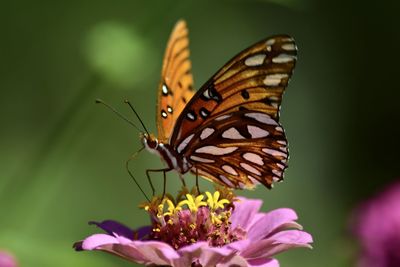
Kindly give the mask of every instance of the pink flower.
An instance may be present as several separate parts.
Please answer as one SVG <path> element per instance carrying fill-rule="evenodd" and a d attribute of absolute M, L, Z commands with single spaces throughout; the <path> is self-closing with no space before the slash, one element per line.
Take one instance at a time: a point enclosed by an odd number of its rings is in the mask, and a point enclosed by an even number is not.
<path fill-rule="evenodd" d="M 0 267 L 17 267 L 18 265 L 16 261 L 16 260 L 13 255 L 8 252 L 1 250 L 0 251 Z"/>
<path fill-rule="evenodd" d="M 400 182 L 391 185 L 374 197 L 359 206 L 355 213 L 354 220 L 352 223 L 353 234 L 358 238 L 361 247 L 360 256 L 358 264 L 359 267 L 396 267 L 400 266 Z"/>
<path fill-rule="evenodd" d="M 187 199 L 176 204 L 168 203 L 168 211 L 163 212 L 164 207 L 158 204 L 158 211 L 151 211 L 151 206 L 144 207 L 152 215 L 152 226 L 134 231 L 114 221 L 106 221 L 95 224 L 104 230 L 108 234 L 94 234 L 73 246 L 78 250 L 99 250 L 108 252 L 133 262 L 147 265 L 183 267 L 192 266 L 219 266 L 259 266 L 272 267 L 279 266 L 278 262 L 273 256 L 286 250 L 297 247 L 304 247 L 311 248 L 312 239 L 311 235 L 303 231 L 301 225 L 296 223 L 297 215 L 292 209 L 284 208 L 273 210 L 267 213 L 259 212 L 263 201 L 240 198 L 232 203 L 229 199 L 220 199 L 218 191 L 212 195 L 207 192 L 208 200 L 204 202 L 202 195 L 194 196 L 187 195 Z M 184 209 L 184 204 L 190 208 Z"/>

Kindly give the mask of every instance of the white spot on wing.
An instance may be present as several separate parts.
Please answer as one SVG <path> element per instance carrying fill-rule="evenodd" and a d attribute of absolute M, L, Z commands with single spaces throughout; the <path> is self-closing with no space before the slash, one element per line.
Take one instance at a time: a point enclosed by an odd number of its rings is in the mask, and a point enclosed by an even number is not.
<path fill-rule="evenodd" d="M 287 153 L 287 148 L 285 147 L 281 147 L 279 148 L 282 152 L 283 151 Z"/>
<path fill-rule="evenodd" d="M 272 61 L 274 63 L 285 63 L 289 62 L 294 61 L 295 57 L 296 56 L 292 55 L 282 53 L 282 54 L 279 55 L 273 58 Z"/>
<path fill-rule="evenodd" d="M 222 136 L 223 138 L 232 139 L 244 139 L 246 138 L 242 136 L 238 131 L 238 130 L 233 127 L 232 127 L 227 130 L 223 132 Z"/>
<path fill-rule="evenodd" d="M 288 44 L 283 44 L 282 47 L 282 49 L 289 51 L 292 51 L 297 49 L 295 44 L 293 43 L 286 43 Z"/>
<path fill-rule="evenodd" d="M 281 179 L 278 177 L 274 176 L 273 178 L 273 182 L 279 182 Z"/>
<path fill-rule="evenodd" d="M 245 61 L 245 65 L 250 66 L 257 66 L 262 65 L 266 56 L 265 54 L 258 54 L 247 58 Z"/>
<path fill-rule="evenodd" d="M 287 143 L 286 141 L 282 140 L 278 140 L 277 143 L 284 145 L 288 144 Z"/>
<path fill-rule="evenodd" d="M 284 42 L 294 42 L 294 39 L 290 37 L 285 37 L 287 38 L 282 38 L 281 41 Z"/>
<path fill-rule="evenodd" d="M 209 159 L 203 158 L 196 156 L 192 155 L 191 157 L 190 155 L 190 159 L 194 160 L 195 161 L 206 163 L 213 163 L 216 161 Z"/>
<path fill-rule="evenodd" d="M 282 132 L 283 132 L 283 128 L 279 126 L 274 128 L 277 130 L 275 131 Z"/>
<path fill-rule="evenodd" d="M 211 97 L 209 91 L 209 89 L 208 89 L 203 92 L 203 96 L 208 99 L 212 98 Z"/>
<path fill-rule="evenodd" d="M 194 134 L 192 134 L 187 137 L 178 145 L 177 150 L 178 153 L 181 153 L 191 140 L 194 136 Z"/>
<path fill-rule="evenodd" d="M 270 39 L 266 41 L 265 45 L 270 46 L 274 44 L 275 43 L 275 39 Z"/>
<path fill-rule="evenodd" d="M 280 177 L 282 175 L 282 171 L 279 171 L 275 169 L 273 169 L 272 172 L 276 175 Z"/>
<path fill-rule="evenodd" d="M 233 175 L 237 176 L 239 174 L 235 171 L 234 167 L 233 169 L 230 165 L 222 165 L 221 168 L 226 172 Z"/>
<path fill-rule="evenodd" d="M 264 163 L 261 156 L 260 156 L 257 154 L 248 152 L 244 154 L 243 153 L 243 158 L 249 161 L 262 166 L 263 164 L 264 166 Z"/>
<path fill-rule="evenodd" d="M 257 170 L 257 169 L 246 163 L 240 163 L 240 166 L 246 170 L 257 175 L 261 176 L 261 172 Z"/>
<path fill-rule="evenodd" d="M 235 187 L 233 183 L 226 177 L 223 175 L 219 175 L 219 178 L 227 185 L 231 187 Z"/>
<path fill-rule="evenodd" d="M 279 124 L 268 115 L 263 113 L 246 113 L 245 116 L 252 118 L 262 123 L 270 125 L 277 125 Z"/>
<path fill-rule="evenodd" d="M 263 148 L 262 151 L 273 156 L 279 156 L 286 157 L 286 154 L 277 150 L 265 148 Z"/>
<path fill-rule="evenodd" d="M 215 129 L 211 128 L 206 128 L 201 132 L 200 139 L 203 140 L 208 137 L 213 133 L 214 133 Z"/>
<path fill-rule="evenodd" d="M 261 183 L 255 178 L 249 175 L 247 175 L 247 178 L 255 185 L 257 185 Z"/>
<path fill-rule="evenodd" d="M 195 120 L 195 117 L 193 113 L 192 112 L 188 112 L 187 115 L 187 117 L 191 120 Z"/>
<path fill-rule="evenodd" d="M 276 86 L 280 84 L 283 78 L 288 78 L 288 74 L 268 74 L 263 81 L 264 84 L 268 86 Z"/>
<path fill-rule="evenodd" d="M 163 94 L 168 94 L 168 89 L 164 83 L 162 86 L 162 90 Z"/>
<path fill-rule="evenodd" d="M 247 126 L 249 133 L 250 133 L 252 138 L 260 138 L 265 137 L 269 135 L 269 132 L 260 128 L 256 126 L 249 125 Z"/>
<path fill-rule="evenodd" d="M 285 166 L 279 163 L 275 164 L 281 169 L 283 170 L 285 167 Z"/>
<path fill-rule="evenodd" d="M 199 153 L 203 153 L 215 155 L 222 155 L 230 153 L 238 149 L 238 147 L 228 147 L 222 148 L 215 146 L 204 146 L 199 148 L 194 152 Z"/>

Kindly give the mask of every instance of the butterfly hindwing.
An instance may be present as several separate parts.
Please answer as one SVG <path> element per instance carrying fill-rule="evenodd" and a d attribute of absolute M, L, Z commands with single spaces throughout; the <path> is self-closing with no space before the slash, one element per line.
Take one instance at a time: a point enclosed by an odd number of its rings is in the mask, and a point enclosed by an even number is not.
<path fill-rule="evenodd" d="M 264 113 L 252 111 L 237 111 L 233 113 L 222 115 L 207 123 L 197 130 L 190 140 L 188 140 L 185 147 L 181 146 L 179 149 L 191 162 L 200 175 L 217 182 L 233 188 L 251 188 L 260 183 L 270 188 L 273 181 L 278 181 L 282 179 L 288 156 L 286 138 L 283 129 L 276 120 L 269 115 Z"/>
<path fill-rule="evenodd" d="M 170 140 L 171 144 L 178 144 L 184 139 L 191 134 L 193 130 L 216 117 L 225 114 L 229 114 L 239 110 L 245 109 L 262 112 L 270 115 L 273 119 L 278 119 L 280 106 L 283 92 L 287 85 L 296 61 L 297 49 L 293 39 L 289 36 L 285 35 L 279 35 L 261 41 L 246 49 L 233 58 L 208 81 L 201 88 L 193 97 L 182 112 L 177 121 L 174 131 Z"/>
<path fill-rule="evenodd" d="M 161 80 L 159 85 L 156 118 L 158 130 L 158 138 L 162 141 L 167 141 L 170 137 L 174 128 L 175 122 L 184 108 L 186 103 L 189 102 L 194 94 L 193 85 L 193 78 L 191 72 L 191 63 L 189 57 L 190 53 L 189 48 L 188 30 L 185 21 L 182 20 L 177 22 L 170 36 L 165 53 L 163 62 Z"/>

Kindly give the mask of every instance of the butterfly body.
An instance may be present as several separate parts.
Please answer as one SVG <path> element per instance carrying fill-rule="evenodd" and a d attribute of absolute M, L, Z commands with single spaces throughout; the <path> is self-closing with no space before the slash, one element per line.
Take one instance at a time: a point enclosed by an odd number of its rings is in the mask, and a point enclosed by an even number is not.
<path fill-rule="evenodd" d="M 181 174 L 192 172 L 212 181 L 233 188 L 251 188 L 260 183 L 271 189 L 273 182 L 282 180 L 288 157 L 287 142 L 284 131 L 279 122 L 279 114 L 282 97 L 296 62 L 297 49 L 293 39 L 286 35 L 279 35 L 264 39 L 244 50 L 229 61 L 196 92 L 193 89 L 193 78 L 191 72 L 191 63 L 189 59 L 188 32 L 185 21 L 178 21 L 169 40 L 164 58 L 161 81 L 159 86 L 156 118 L 158 130 L 158 138 L 144 133 L 142 140 L 148 151 L 158 154 L 169 167 L 162 172 L 174 170 Z"/>
<path fill-rule="evenodd" d="M 183 157 L 174 149 L 167 143 L 160 142 L 158 139 L 151 135 L 143 134 L 142 141 L 145 147 L 149 152 L 154 153 L 159 155 L 167 165 L 169 169 L 173 169 L 181 174 L 185 174 L 190 170 L 192 166 L 185 157 Z"/>

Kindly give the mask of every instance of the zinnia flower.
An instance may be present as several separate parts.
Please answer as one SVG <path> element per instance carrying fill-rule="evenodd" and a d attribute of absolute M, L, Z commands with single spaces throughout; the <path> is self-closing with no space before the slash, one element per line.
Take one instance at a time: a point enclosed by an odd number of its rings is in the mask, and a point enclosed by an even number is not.
<path fill-rule="evenodd" d="M 311 248 L 312 236 L 302 230 L 302 226 L 296 223 L 297 215 L 292 209 L 284 208 L 273 210 L 267 213 L 259 212 L 263 201 L 243 198 L 235 198 L 232 192 L 224 189 L 212 193 L 206 191 L 205 195 L 183 192 L 175 200 L 171 197 L 162 199 L 155 197 L 150 203 L 146 203 L 141 207 L 148 212 L 151 218 L 151 226 L 144 227 L 133 230 L 115 221 L 91 222 L 104 230 L 107 234 L 94 234 L 75 244 L 76 250 L 99 250 L 108 252 L 131 261 L 146 265 L 183 267 L 194 266 L 198 267 L 225 266 L 259 266 L 272 267 L 279 266 L 278 262 L 273 256 L 290 248 L 301 247 Z"/>
<path fill-rule="evenodd" d="M 400 182 L 391 185 L 376 196 L 359 206 L 355 213 L 354 220 L 352 224 L 353 232 L 358 239 L 361 247 L 360 256 L 358 264 L 359 267 L 396 267 L 400 266 Z"/>

